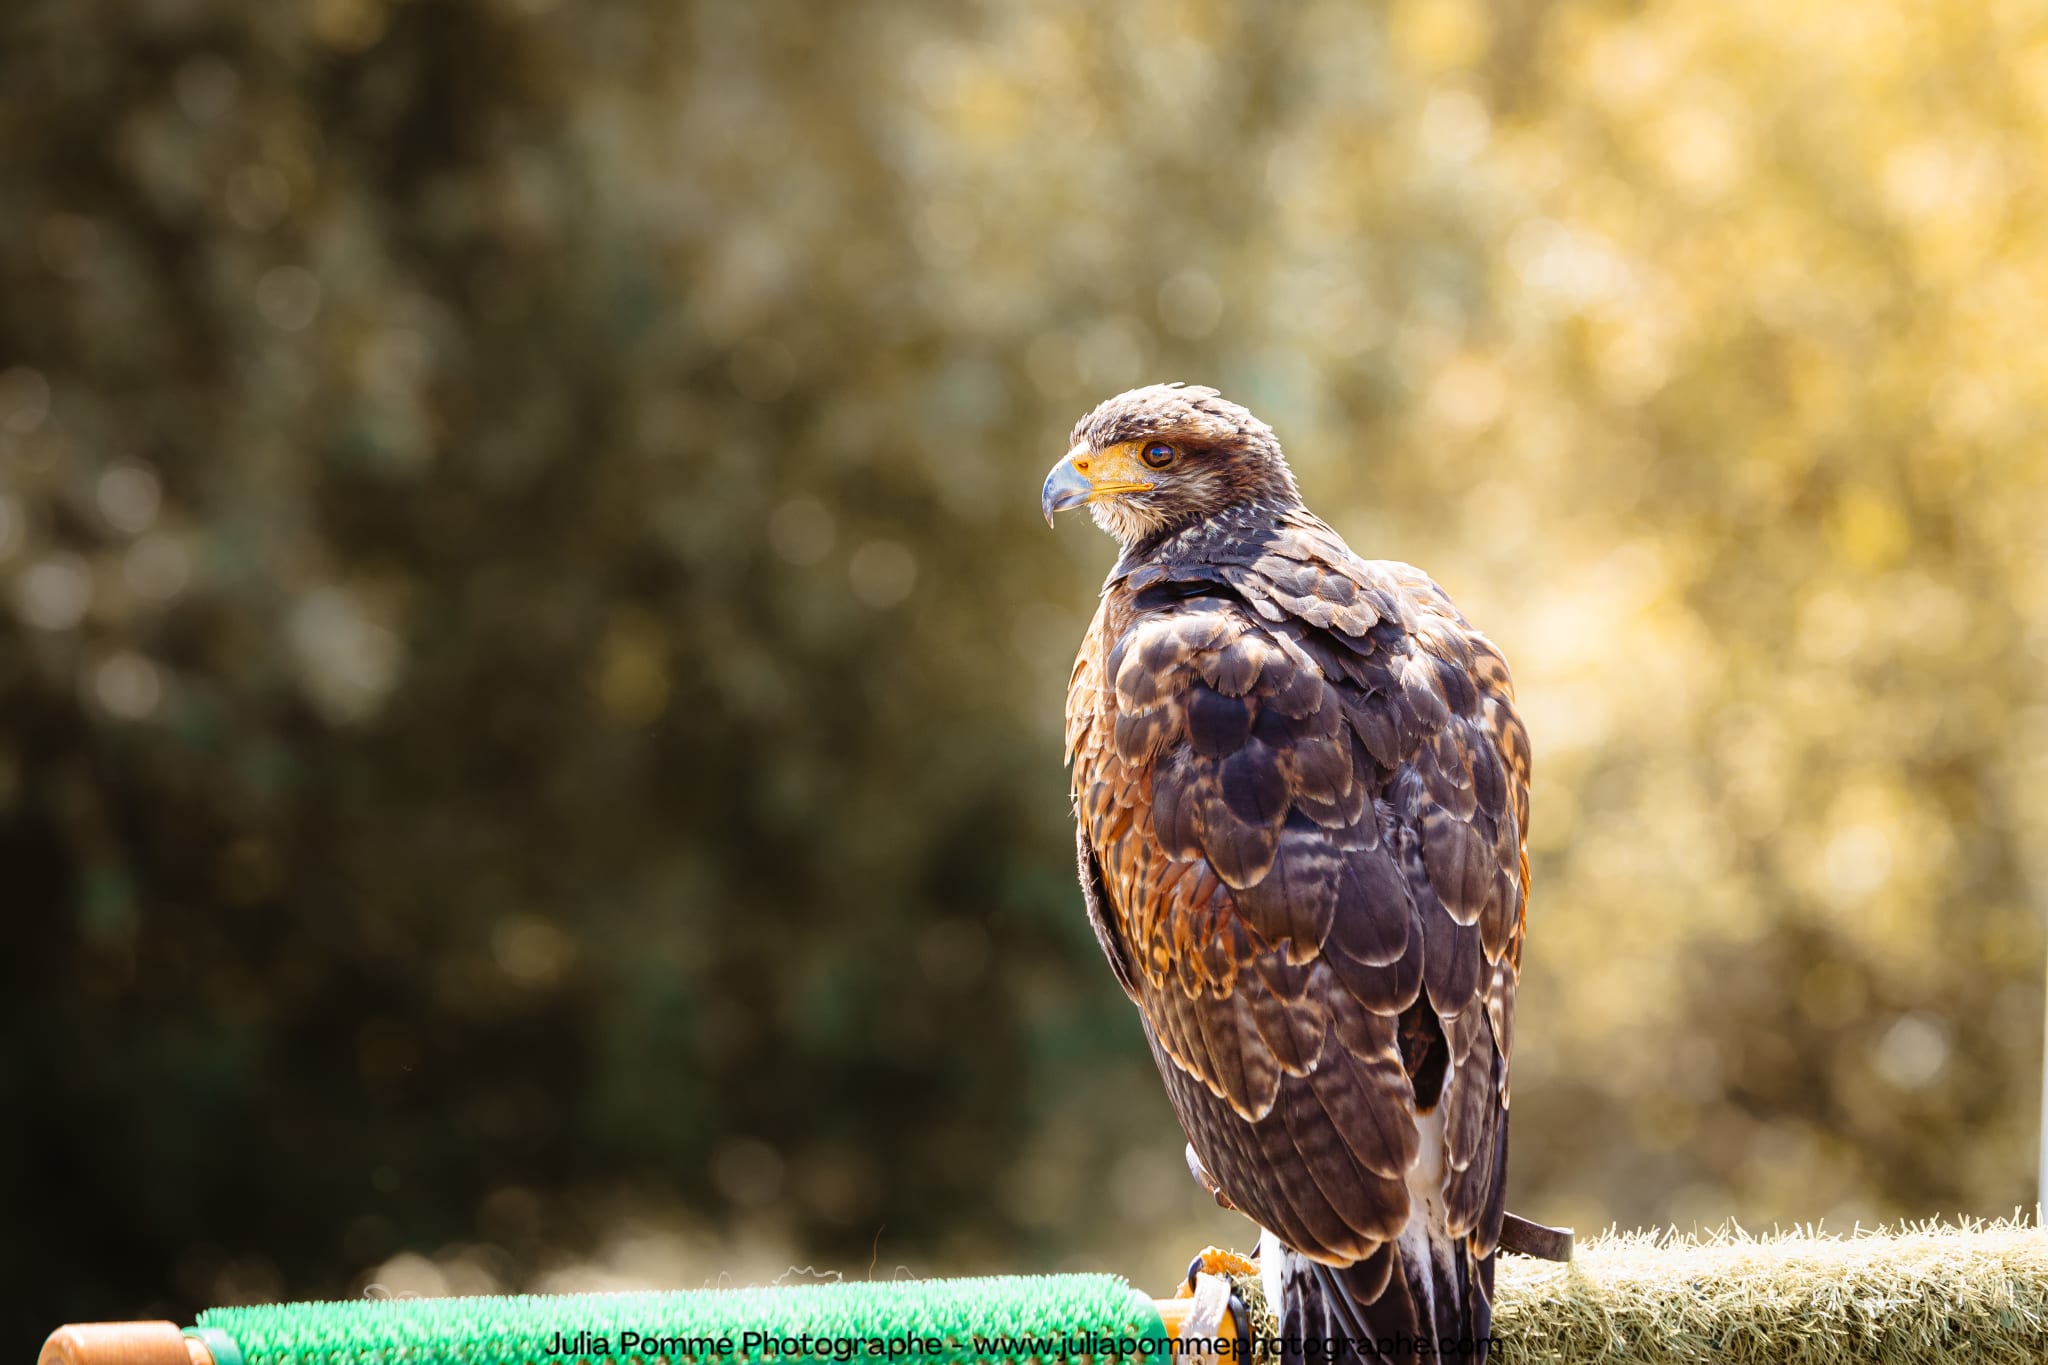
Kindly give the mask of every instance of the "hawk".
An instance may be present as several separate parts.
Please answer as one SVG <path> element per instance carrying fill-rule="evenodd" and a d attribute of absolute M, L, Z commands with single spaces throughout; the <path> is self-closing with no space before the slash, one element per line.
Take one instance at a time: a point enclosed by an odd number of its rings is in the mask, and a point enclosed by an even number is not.
<path fill-rule="evenodd" d="M 1082 505 L 1122 547 L 1073 670 L 1065 712 L 1081 884 L 1091 925 L 1118 981 L 1133 1003 L 1205 1184 L 1260 1226 L 1260 1272 L 1280 1316 L 1284 1356 L 1320 1355 L 1337 1338 L 1374 1340 L 1336 1354 L 1391 1350 L 1484 1357 L 1503 1214 L 1512 1024 L 1524 929 L 1530 749 L 1504 658 L 1427 575 L 1403 563 L 1364 560 L 1304 505 L 1273 430 L 1213 389 L 1159 384 L 1114 396 L 1081 420 L 1041 492 L 1045 516 Z"/>

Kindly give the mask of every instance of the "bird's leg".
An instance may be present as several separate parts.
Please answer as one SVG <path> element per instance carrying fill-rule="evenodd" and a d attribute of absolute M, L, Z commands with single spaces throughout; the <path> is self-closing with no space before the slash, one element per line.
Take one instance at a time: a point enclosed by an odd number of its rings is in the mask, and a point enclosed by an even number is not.
<path fill-rule="evenodd" d="M 1256 1277 L 1260 1273 L 1257 1261 L 1240 1253 L 1210 1245 L 1197 1254 L 1189 1263 L 1185 1285 L 1177 1292 L 1177 1297 L 1189 1297 L 1194 1293 L 1200 1276 L 1206 1274 L 1219 1276 L 1232 1281 L 1242 1277 Z"/>

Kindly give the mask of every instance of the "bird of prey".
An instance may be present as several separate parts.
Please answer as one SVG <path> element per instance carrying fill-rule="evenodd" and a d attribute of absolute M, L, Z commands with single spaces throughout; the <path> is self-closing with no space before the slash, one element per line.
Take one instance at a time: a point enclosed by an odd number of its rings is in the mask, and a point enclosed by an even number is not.
<path fill-rule="evenodd" d="M 1041 490 L 1045 516 L 1082 505 L 1122 547 L 1074 666 L 1065 713 L 1081 886 L 1094 931 L 1143 1028 L 1205 1185 L 1260 1226 L 1259 1272 L 1280 1315 L 1283 1357 L 1414 1352 L 1483 1358 L 1503 1212 L 1512 1022 L 1524 927 L 1530 750 L 1504 658 L 1427 575 L 1403 563 L 1364 560 L 1305 506 L 1272 428 L 1210 388 L 1154 385 L 1114 396 L 1080 421 Z"/>

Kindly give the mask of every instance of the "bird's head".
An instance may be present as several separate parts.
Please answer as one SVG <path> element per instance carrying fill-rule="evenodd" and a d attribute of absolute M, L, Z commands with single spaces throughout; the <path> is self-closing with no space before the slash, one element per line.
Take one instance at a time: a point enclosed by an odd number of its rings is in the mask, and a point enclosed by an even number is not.
<path fill-rule="evenodd" d="M 1050 525 L 1056 512 L 1086 504 L 1098 525 L 1125 545 L 1255 501 L 1287 506 L 1299 501 L 1295 485 L 1273 430 L 1246 409 L 1224 399 L 1212 388 L 1162 384 L 1134 389 L 1106 400 L 1074 427 L 1068 452 L 1048 474 L 1042 489 L 1042 508 Z"/>

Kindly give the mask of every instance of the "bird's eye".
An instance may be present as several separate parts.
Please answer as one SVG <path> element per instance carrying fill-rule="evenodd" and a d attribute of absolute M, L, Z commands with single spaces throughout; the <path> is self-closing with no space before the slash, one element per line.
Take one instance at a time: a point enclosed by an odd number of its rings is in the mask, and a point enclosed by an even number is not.
<path fill-rule="evenodd" d="M 1177 452 L 1173 446 L 1163 443 L 1155 443 L 1145 447 L 1140 456 L 1146 465 L 1154 469 L 1165 469 L 1173 463 Z"/>

